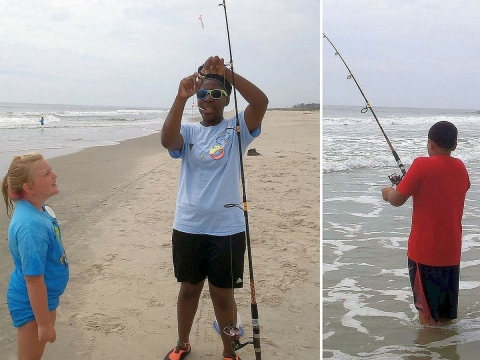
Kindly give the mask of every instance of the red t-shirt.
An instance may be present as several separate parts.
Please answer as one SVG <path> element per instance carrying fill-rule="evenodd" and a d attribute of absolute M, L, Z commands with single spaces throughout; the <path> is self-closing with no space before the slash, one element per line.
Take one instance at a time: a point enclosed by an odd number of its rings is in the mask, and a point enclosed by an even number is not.
<path fill-rule="evenodd" d="M 419 263 L 434 266 L 450 266 L 459 264 L 461 255 L 462 219 L 466 193 L 470 186 L 469 176 L 462 161 L 448 155 L 437 155 L 430 157 L 420 157 L 414 160 L 408 171 L 397 187 L 397 191 L 407 197 L 413 196 L 413 209 L 411 230 L 408 242 L 408 257 L 412 260 Z"/>

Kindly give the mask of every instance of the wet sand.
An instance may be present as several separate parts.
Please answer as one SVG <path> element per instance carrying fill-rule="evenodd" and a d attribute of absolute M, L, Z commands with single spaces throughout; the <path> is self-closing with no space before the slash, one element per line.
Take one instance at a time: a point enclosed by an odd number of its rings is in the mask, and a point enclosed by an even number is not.
<path fill-rule="evenodd" d="M 113 146 L 89 148 L 76 153 L 48 160 L 58 175 L 58 183 L 61 193 L 49 201 L 59 220 L 70 265 L 71 278 L 58 310 L 56 343 L 47 345 L 44 358 L 52 360 L 143 359 L 162 359 L 176 342 L 176 299 L 179 287 L 173 274 L 170 237 L 174 213 L 180 161 L 171 159 L 160 143 L 160 134 L 129 140 Z M 244 157 L 244 165 L 248 186 L 250 231 L 257 305 L 259 312 L 262 358 L 269 359 L 320 359 L 320 289 L 319 222 L 320 185 L 319 112 L 268 111 L 262 127 L 262 135 L 251 144 L 261 155 Z M 187 359 L 221 359 L 220 337 L 212 326 L 214 313 L 206 287 L 201 297 L 191 334 L 192 352 Z M 5 303 L 0 309 L 0 359 L 16 360 L 15 330 L 12 325 Z M 5 294 L 12 265 L 6 239 L 8 220 L 5 213 L 0 220 L 0 231 L 4 238 L 0 246 L 0 293 Z M 240 340 L 247 341 L 251 335 L 250 289 L 246 287 L 235 292 L 245 334 Z M 243 360 L 256 359 L 252 344 L 237 352 Z M 249 277 L 246 265 L 245 278 Z"/>

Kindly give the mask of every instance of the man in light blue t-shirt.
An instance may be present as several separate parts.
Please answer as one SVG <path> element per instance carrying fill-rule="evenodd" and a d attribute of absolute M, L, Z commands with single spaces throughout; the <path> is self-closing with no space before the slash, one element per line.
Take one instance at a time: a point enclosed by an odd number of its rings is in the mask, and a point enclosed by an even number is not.
<path fill-rule="evenodd" d="M 243 274 L 245 247 L 245 221 L 242 209 L 235 206 L 224 207 L 227 205 L 242 205 L 242 196 L 240 191 L 241 169 L 239 147 L 239 136 L 242 152 L 261 133 L 261 124 L 268 105 L 268 98 L 260 89 L 243 77 L 235 73 L 235 88 L 249 104 L 239 115 L 240 137 L 236 130 L 236 117 L 225 119 L 223 113 L 230 100 L 233 74 L 231 70 L 225 67 L 223 59 L 216 56 L 210 58 L 199 68 L 199 72 L 182 79 L 176 97 L 163 126 L 161 134 L 162 145 L 169 150 L 171 157 L 182 159 L 179 181 L 175 216 L 172 237 L 172 251 L 175 276 L 181 284 L 177 302 L 178 326 L 178 343 L 166 356 L 165 360 L 181 360 L 191 352 L 189 337 L 202 289 L 207 278 L 211 297 L 223 344 L 223 359 L 239 359 L 231 345 L 230 337 L 222 332 L 226 326 L 237 323 L 237 312 L 233 289 L 243 287 Z M 181 123 L 182 117 L 187 100 L 196 93 L 202 121 L 193 123 Z"/>

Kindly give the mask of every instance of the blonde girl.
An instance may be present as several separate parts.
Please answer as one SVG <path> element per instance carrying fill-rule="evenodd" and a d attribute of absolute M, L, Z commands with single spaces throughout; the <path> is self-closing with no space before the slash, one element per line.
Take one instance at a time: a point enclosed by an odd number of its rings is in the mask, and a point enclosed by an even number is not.
<path fill-rule="evenodd" d="M 13 324 L 17 331 L 18 360 L 34 360 L 41 359 L 47 342 L 53 343 L 56 339 L 55 321 L 59 298 L 65 290 L 69 276 L 68 262 L 62 243 L 60 228 L 52 209 L 45 204 L 46 200 L 59 193 L 56 181 L 57 176 L 41 154 L 27 154 L 20 156 L 14 156 L 7 173 L 2 182 L 2 192 L 6 207 L 7 214 L 11 219 L 8 231 L 8 242 L 14 265 L 7 292 L 7 301 Z"/>

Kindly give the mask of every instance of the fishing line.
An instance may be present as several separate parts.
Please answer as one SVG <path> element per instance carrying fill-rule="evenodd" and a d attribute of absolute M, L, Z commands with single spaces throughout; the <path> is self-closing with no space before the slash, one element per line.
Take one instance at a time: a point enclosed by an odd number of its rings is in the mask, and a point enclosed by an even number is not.
<path fill-rule="evenodd" d="M 322 32 L 323 37 L 326 38 L 335 51 L 335 55 L 338 55 L 347 69 L 349 73 L 346 79 L 353 79 L 356 85 L 364 99 L 367 105 L 360 112 L 364 113 L 370 110 L 387 142 L 388 145 L 395 159 L 397 164 L 401 171 L 402 175 L 393 174 L 389 176 L 389 178 L 393 185 L 398 185 L 403 177 L 406 173 L 404 166 L 386 134 L 375 113 L 364 93 L 357 81 L 352 72 L 339 52 L 328 37 Z"/>
<path fill-rule="evenodd" d="M 238 111 L 235 81 L 235 76 L 228 20 L 226 5 L 225 0 L 218 6 L 223 6 L 225 18 L 228 43 L 230 60 L 229 66 L 232 74 L 232 84 L 233 90 L 236 121 L 236 130 L 238 139 L 240 167 L 241 171 L 241 180 L 243 195 L 243 210 L 246 228 L 245 233 L 248 258 L 248 264 L 250 281 L 251 299 L 251 310 L 253 337 L 253 341 L 244 343 L 243 344 L 239 342 L 240 334 L 239 329 L 232 324 L 224 329 L 224 333 L 230 336 L 233 350 L 234 352 L 248 344 L 253 344 L 254 347 L 256 360 L 261 360 L 260 331 L 257 302 L 256 302 L 251 245 L 249 227 L 247 197 L 246 190 L 245 179 L 241 141 L 240 125 Z M 228 204 L 224 207 L 231 207 L 233 204 Z"/>
<path fill-rule="evenodd" d="M 196 100 L 195 93 L 192 98 L 191 113 L 191 117 L 192 121 L 194 120 L 195 116 L 194 117 L 195 109 L 196 108 L 202 111 L 205 111 L 205 109 L 201 108 L 195 103 L 195 98 Z M 204 35 L 203 32 L 205 28 L 204 26 L 202 12 L 203 14 L 203 5 L 201 8 L 200 14 L 198 18 L 200 22 L 201 26 L 201 37 L 205 36 Z M 196 48 L 195 57 L 195 68 L 194 72 L 198 71 L 197 61 L 199 56 L 198 54 L 198 50 L 199 48 L 197 44 L 195 47 Z M 198 36 L 197 32 L 196 31 L 196 36 Z"/>

